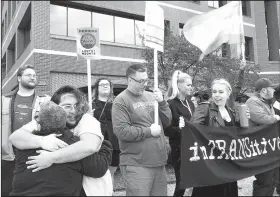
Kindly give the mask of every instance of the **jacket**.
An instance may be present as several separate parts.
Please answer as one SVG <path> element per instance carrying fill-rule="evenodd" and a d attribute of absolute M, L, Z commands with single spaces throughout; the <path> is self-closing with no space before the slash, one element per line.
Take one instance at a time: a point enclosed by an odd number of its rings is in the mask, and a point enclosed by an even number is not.
<path fill-rule="evenodd" d="M 225 123 L 219 111 L 218 106 L 213 102 L 209 102 L 211 103 L 203 103 L 199 104 L 194 113 L 191 119 L 191 122 L 198 124 L 206 125 L 212 127 L 218 127 L 225 126 Z M 239 126 L 239 123 L 237 119 L 235 114 L 237 114 L 231 108 L 226 105 L 226 108 L 231 118 L 233 124 Z"/>
<path fill-rule="evenodd" d="M 112 113 L 112 102 L 108 102 L 106 105 L 104 110 L 102 114 L 102 112 L 105 102 L 98 100 L 94 100 L 92 108 L 94 109 L 94 117 L 101 122 L 101 129 L 103 136 L 104 134 L 104 139 L 109 140 L 111 143 L 113 147 L 113 150 L 119 150 L 119 146 L 117 137 L 116 136 L 113 132 L 112 119 L 111 117 Z"/>
<path fill-rule="evenodd" d="M 189 120 L 190 120 L 192 115 L 189 111 L 181 102 L 176 96 L 174 99 L 168 101 L 170 109 L 172 114 L 172 118 L 171 123 L 168 127 L 164 129 L 164 132 L 167 137 L 169 137 L 169 142 L 170 146 L 180 148 L 181 146 L 181 130 L 179 127 L 179 117 L 182 116 L 186 119 Z M 192 114 L 195 110 L 195 108 L 193 102 L 189 99 L 186 100 L 188 101 Z"/>
<path fill-rule="evenodd" d="M 274 116 L 275 114 L 272 104 L 267 103 L 266 101 L 257 94 L 255 94 L 255 95 L 251 97 L 246 101 L 246 105 L 247 105 L 250 111 L 250 115 L 251 117 L 249 121 L 249 125 L 252 126 L 262 125 L 267 124 L 272 124 L 278 121 L 277 120 Z"/>
<path fill-rule="evenodd" d="M 13 127 L 12 129 L 13 123 L 13 118 L 12 114 L 14 114 L 14 103 L 16 95 L 19 89 L 15 89 L 15 90 L 3 96 L 2 97 L 2 158 L 0 159 L 8 161 L 13 161 L 15 157 L 12 145 L 9 141 L 9 137 L 13 131 Z M 40 109 L 40 103 L 51 100 L 50 99 L 50 97 L 46 95 L 40 94 L 38 94 L 35 90 L 35 95 L 32 106 L 32 119 L 36 116 Z"/>

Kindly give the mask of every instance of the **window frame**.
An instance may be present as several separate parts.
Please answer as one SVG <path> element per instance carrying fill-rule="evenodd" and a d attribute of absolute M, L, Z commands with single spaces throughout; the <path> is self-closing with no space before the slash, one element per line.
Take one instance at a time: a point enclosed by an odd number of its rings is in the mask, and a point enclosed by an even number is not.
<path fill-rule="evenodd" d="M 91 16 L 90 19 L 91 27 L 93 27 L 93 21 L 92 16 L 93 18 L 93 13 L 108 15 L 113 17 L 113 43 L 112 41 L 104 40 L 100 40 L 102 41 L 116 44 L 120 44 L 136 46 L 144 46 L 141 44 L 137 44 L 136 40 L 137 40 L 136 36 L 138 36 L 136 26 L 135 27 L 136 21 L 146 22 L 143 20 L 135 19 L 141 17 L 130 17 L 126 16 L 129 14 L 116 14 L 112 15 L 111 13 L 98 11 L 87 9 L 81 9 L 74 6 L 65 5 L 61 4 L 51 3 L 51 5 L 56 6 L 65 7 L 66 9 L 66 36 L 64 33 L 63 35 L 59 34 L 51 33 L 50 35 L 55 37 L 58 36 L 64 36 L 68 38 L 73 38 L 73 36 L 70 36 L 69 33 L 69 23 L 68 25 L 69 17 L 69 9 L 67 8 L 71 8 L 80 10 L 89 11 Z M 134 43 L 132 44 L 130 44 L 122 42 L 116 42 L 116 17 L 118 17 L 133 20 L 133 37 Z M 51 24 L 50 25 L 51 27 Z"/>

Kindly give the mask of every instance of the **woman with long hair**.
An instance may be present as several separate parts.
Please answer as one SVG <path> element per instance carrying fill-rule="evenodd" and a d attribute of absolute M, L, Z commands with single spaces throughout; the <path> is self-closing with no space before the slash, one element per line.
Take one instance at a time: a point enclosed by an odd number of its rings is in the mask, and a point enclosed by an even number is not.
<path fill-rule="evenodd" d="M 101 130 L 103 134 L 105 139 L 110 141 L 113 147 L 112 162 L 109 167 L 110 173 L 111 171 L 112 181 L 114 181 L 114 175 L 116 171 L 119 164 L 119 156 L 120 152 L 119 147 L 118 140 L 113 131 L 111 115 L 112 115 L 112 103 L 114 98 L 113 91 L 113 84 L 110 79 L 106 78 L 100 78 L 96 81 L 95 86 L 95 92 L 92 106 L 93 112 L 94 117 L 100 122 L 101 126 Z"/>
<path fill-rule="evenodd" d="M 227 80 L 220 78 L 222 79 L 217 79 L 212 82 L 211 86 L 212 96 L 212 100 L 208 103 L 201 103 L 196 109 L 191 119 L 191 123 L 202 124 L 210 127 L 233 126 L 237 126 L 240 124 L 236 120 L 235 112 L 227 105 L 227 102 L 230 97 L 232 90 L 231 86 Z M 237 181 L 228 183 L 210 186 L 200 187 L 194 187 L 193 190 L 192 196 L 238 196 L 238 190 Z M 210 118 L 214 116 L 216 118 Z"/>
<path fill-rule="evenodd" d="M 167 94 L 167 98 L 172 114 L 172 118 L 171 125 L 167 127 L 164 131 L 165 135 L 169 137 L 169 142 L 171 149 L 172 164 L 174 168 L 175 172 L 176 181 L 176 185 L 174 193 L 174 196 L 183 196 L 185 192 L 185 189 L 180 189 L 180 167 L 181 159 L 180 161 L 181 145 L 181 130 L 179 127 L 179 121 L 180 117 L 190 120 L 195 108 L 191 98 L 193 90 L 192 83 L 192 78 L 186 73 L 176 70 L 172 76 L 171 84 L 168 89 Z"/>

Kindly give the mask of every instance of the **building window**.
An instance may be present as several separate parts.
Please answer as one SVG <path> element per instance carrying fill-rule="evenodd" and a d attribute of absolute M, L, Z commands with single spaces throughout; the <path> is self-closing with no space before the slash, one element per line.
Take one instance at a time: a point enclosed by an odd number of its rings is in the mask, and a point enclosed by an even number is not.
<path fill-rule="evenodd" d="M 253 42 L 253 38 L 249 37 L 246 37 L 245 35 L 245 59 L 249 61 L 254 61 L 254 51 Z"/>
<path fill-rule="evenodd" d="M 168 35 L 170 32 L 170 21 L 168 20 L 164 20 L 164 35 Z"/>
<path fill-rule="evenodd" d="M 17 40 L 17 57 L 21 57 L 20 56 L 28 45 L 30 43 L 31 39 L 31 6 L 30 4 L 24 15 L 18 27 Z"/>
<path fill-rule="evenodd" d="M 221 7 L 227 4 L 227 1 L 218 1 L 218 6 Z"/>
<path fill-rule="evenodd" d="M 5 28 L 4 32 L 6 32 L 3 34 L 7 34 L 6 33 L 8 29 L 8 22 L 7 11 L 5 14 L 5 19 L 4 17 L 5 23 L 4 24 Z"/>
<path fill-rule="evenodd" d="M 86 27 L 91 27 L 91 12 L 77 9 L 72 8 L 68 8 L 68 36 L 71 36 L 76 37 L 77 33 L 77 28 Z"/>
<path fill-rule="evenodd" d="M 15 51 L 15 35 L 14 35 L 8 47 L 7 52 L 7 72 L 9 72 L 9 71 L 13 66 L 15 62 L 16 58 Z"/>
<path fill-rule="evenodd" d="M 6 75 L 6 54 L 5 54 L 1 61 L 1 75 L 2 81 Z"/>
<path fill-rule="evenodd" d="M 4 20 L 1 24 L 1 43 L 3 43 L 3 39 L 5 35 L 5 33 Z"/>
<path fill-rule="evenodd" d="M 214 8 L 219 8 L 219 1 L 208 1 L 208 6 Z"/>
<path fill-rule="evenodd" d="M 65 7 L 54 5 L 50 5 L 50 32 L 51 34 L 62 35 L 67 35 L 67 8 Z"/>
<path fill-rule="evenodd" d="M 179 36 L 185 35 L 183 34 L 183 30 L 184 24 L 183 23 L 179 23 Z"/>
<path fill-rule="evenodd" d="M 98 13 L 93 13 L 92 11 L 92 26 L 95 28 L 99 28 L 99 31 L 102 32 L 99 36 L 100 36 L 100 40 L 109 41 L 109 42 L 113 42 L 115 41 L 114 36 L 114 20 L 113 16 L 109 15 L 102 14 Z"/>
<path fill-rule="evenodd" d="M 144 29 L 144 21 L 136 20 L 128 18 L 121 17 L 98 13 L 82 10 L 61 6 L 55 5 L 51 5 L 50 10 L 50 33 L 55 35 L 59 35 L 70 36 L 76 37 L 77 28 L 82 27 L 92 27 L 99 28 L 100 34 L 100 40 L 105 41 L 120 43 L 136 45 L 142 45 L 142 41 L 138 34 L 143 35 Z"/>
<path fill-rule="evenodd" d="M 241 1 L 242 3 L 242 12 L 244 16 L 251 16 L 251 10 L 250 1 Z"/>
<path fill-rule="evenodd" d="M 11 1 L 11 16 L 13 17 L 14 14 L 16 9 L 16 1 Z"/>

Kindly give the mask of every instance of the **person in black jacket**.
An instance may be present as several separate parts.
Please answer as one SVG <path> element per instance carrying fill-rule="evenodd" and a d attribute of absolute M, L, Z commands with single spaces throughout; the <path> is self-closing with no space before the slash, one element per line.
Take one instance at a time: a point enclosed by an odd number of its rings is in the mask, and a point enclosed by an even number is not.
<path fill-rule="evenodd" d="M 106 172 L 111 161 L 111 150 L 112 148 L 110 142 L 104 140 L 100 149 L 99 152 L 93 154 L 78 161 L 68 163 L 56 164 L 51 165 L 50 167 L 37 172 L 32 172 L 35 170 L 28 168 L 26 163 L 28 160 L 42 151 L 38 149 L 26 149 L 24 150 L 16 149 L 15 168 L 12 189 L 10 196 L 59 196 L 63 195 L 74 196 L 79 196 L 82 186 L 83 175 L 98 178 L 102 177 Z M 32 124 L 39 124 L 41 129 L 32 133 L 42 136 L 46 136 L 50 134 L 57 134 L 59 139 L 68 144 L 72 144 L 79 141 L 79 137 L 75 136 L 66 126 L 66 113 L 63 108 L 50 101 L 41 104 L 41 109 L 37 118 L 30 123 L 19 129 L 24 129 L 27 127 L 32 127 Z"/>
<path fill-rule="evenodd" d="M 172 83 L 169 87 L 167 94 L 167 98 L 172 114 L 172 118 L 171 125 L 167 127 L 164 131 L 165 135 L 169 137 L 169 142 L 171 149 L 172 164 L 174 168 L 175 172 L 176 181 L 176 185 L 174 193 L 174 196 L 183 196 L 185 192 L 185 189 L 180 189 L 180 166 L 181 162 L 180 158 L 181 148 L 181 130 L 179 127 L 179 118 L 182 117 L 188 120 L 190 120 L 195 107 L 192 101 L 191 102 L 191 97 L 193 89 L 192 84 L 192 79 L 189 75 L 178 70 L 175 70 L 172 76 Z"/>
<path fill-rule="evenodd" d="M 112 181 L 114 182 L 114 175 L 119 165 L 119 158 L 120 152 L 118 140 L 116 136 L 113 132 L 112 121 L 111 115 L 112 115 L 113 90 L 113 85 L 111 81 L 109 79 L 105 78 L 100 78 L 96 81 L 95 86 L 95 98 L 93 101 L 92 109 L 94 110 L 93 114 L 96 119 L 100 121 L 102 134 L 104 135 L 104 139 L 109 140 L 111 143 L 113 147 L 112 162 L 109 167 L 110 172 L 112 177 Z"/>

